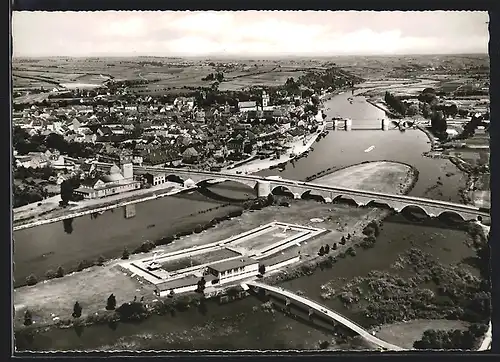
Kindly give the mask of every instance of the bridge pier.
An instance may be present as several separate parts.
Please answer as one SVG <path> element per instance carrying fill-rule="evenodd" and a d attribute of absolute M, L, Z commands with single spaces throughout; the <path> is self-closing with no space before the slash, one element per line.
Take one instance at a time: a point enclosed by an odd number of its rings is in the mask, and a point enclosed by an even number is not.
<path fill-rule="evenodd" d="M 270 193 L 271 195 L 271 183 L 268 181 L 259 180 L 256 185 L 257 197 L 267 197 Z"/>
<path fill-rule="evenodd" d="M 347 131 L 351 131 L 352 129 L 352 121 L 351 119 L 347 119 L 344 121 L 345 125 L 345 130 Z"/>
<path fill-rule="evenodd" d="M 389 128 L 389 121 L 386 119 L 382 119 L 381 126 L 381 127 L 383 131 L 387 131 Z"/>
<path fill-rule="evenodd" d="M 131 218 L 136 216 L 136 209 L 135 204 L 124 205 L 124 217 L 127 219 Z"/>

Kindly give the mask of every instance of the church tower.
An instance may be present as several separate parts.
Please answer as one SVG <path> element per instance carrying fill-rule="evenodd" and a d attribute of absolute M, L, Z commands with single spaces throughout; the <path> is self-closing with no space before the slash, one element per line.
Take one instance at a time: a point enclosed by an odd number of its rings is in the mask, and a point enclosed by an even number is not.
<path fill-rule="evenodd" d="M 262 107 L 264 108 L 268 106 L 269 104 L 269 96 L 265 90 L 263 90 L 262 95 Z"/>

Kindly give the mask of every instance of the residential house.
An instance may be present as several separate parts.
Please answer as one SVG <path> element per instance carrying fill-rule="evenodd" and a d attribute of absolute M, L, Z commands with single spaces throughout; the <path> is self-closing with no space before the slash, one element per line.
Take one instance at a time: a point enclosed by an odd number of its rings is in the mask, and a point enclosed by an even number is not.
<path fill-rule="evenodd" d="M 16 166 L 20 167 L 20 166 L 28 168 L 40 168 L 47 167 L 49 164 L 49 160 L 47 156 L 44 155 L 46 154 L 34 152 L 31 152 L 24 156 L 16 156 Z"/>
<path fill-rule="evenodd" d="M 132 163 L 135 165 L 142 166 L 144 160 L 142 156 L 142 155 L 135 153 L 132 157 Z"/>
<path fill-rule="evenodd" d="M 153 186 L 163 184 L 167 181 L 166 178 L 166 174 L 164 173 L 147 173 L 143 175 L 143 177 L 147 183 Z"/>
<path fill-rule="evenodd" d="M 256 144 L 257 138 L 254 133 L 248 130 L 243 130 L 245 131 L 240 131 L 232 138 L 228 141 L 227 145 L 228 149 L 233 151 L 233 152 L 242 154 L 245 153 L 251 153 L 255 144 Z"/>
<path fill-rule="evenodd" d="M 198 162 L 199 155 L 198 151 L 197 151 L 192 147 L 188 147 L 182 154 L 182 158 L 184 163 L 195 163 L 197 160 Z"/>

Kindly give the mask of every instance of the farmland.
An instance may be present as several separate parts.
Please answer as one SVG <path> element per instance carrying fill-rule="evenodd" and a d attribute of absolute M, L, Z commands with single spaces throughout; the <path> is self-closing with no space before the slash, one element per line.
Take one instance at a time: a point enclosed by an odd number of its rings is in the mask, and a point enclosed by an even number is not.
<path fill-rule="evenodd" d="M 224 73 L 224 79 L 219 86 L 220 91 L 233 90 L 240 90 L 247 87 L 282 85 L 289 77 L 298 78 L 310 69 L 322 69 L 321 63 L 317 62 L 292 60 L 286 61 L 263 60 L 258 62 L 241 60 L 230 62 L 226 60 L 222 63 L 206 62 L 202 60 L 183 61 L 179 59 L 138 57 L 140 58 L 59 58 L 33 59 L 13 59 L 13 66 L 14 89 L 47 88 L 58 86 L 85 88 L 85 83 L 92 86 L 103 84 L 107 79 L 137 81 L 141 84 L 133 84 L 130 89 L 135 94 L 155 96 L 174 93 L 182 93 L 191 88 L 206 87 L 211 87 L 213 82 L 205 79 L 208 75 L 219 72 Z"/>

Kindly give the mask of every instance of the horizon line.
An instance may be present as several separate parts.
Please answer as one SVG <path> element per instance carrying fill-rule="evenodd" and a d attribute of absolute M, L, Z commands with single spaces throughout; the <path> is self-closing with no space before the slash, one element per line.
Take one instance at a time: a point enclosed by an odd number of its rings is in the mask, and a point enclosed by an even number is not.
<path fill-rule="evenodd" d="M 459 56 L 482 55 L 489 55 L 489 52 L 465 52 L 463 53 L 405 53 L 383 54 L 372 53 L 370 54 L 359 53 L 355 54 L 334 54 L 330 55 L 322 54 L 305 54 L 301 55 L 293 54 L 269 55 L 259 54 L 252 55 L 220 54 L 181 55 L 183 54 L 173 55 L 153 55 L 141 54 L 131 55 L 133 54 L 111 55 L 100 54 L 88 55 L 12 55 L 12 59 L 33 58 L 117 58 L 129 57 L 134 58 L 146 57 L 157 58 L 228 58 L 253 59 L 253 57 L 274 58 L 286 57 L 287 58 L 311 58 L 348 57 L 358 56 L 369 57 L 380 57 L 403 56 Z"/>

